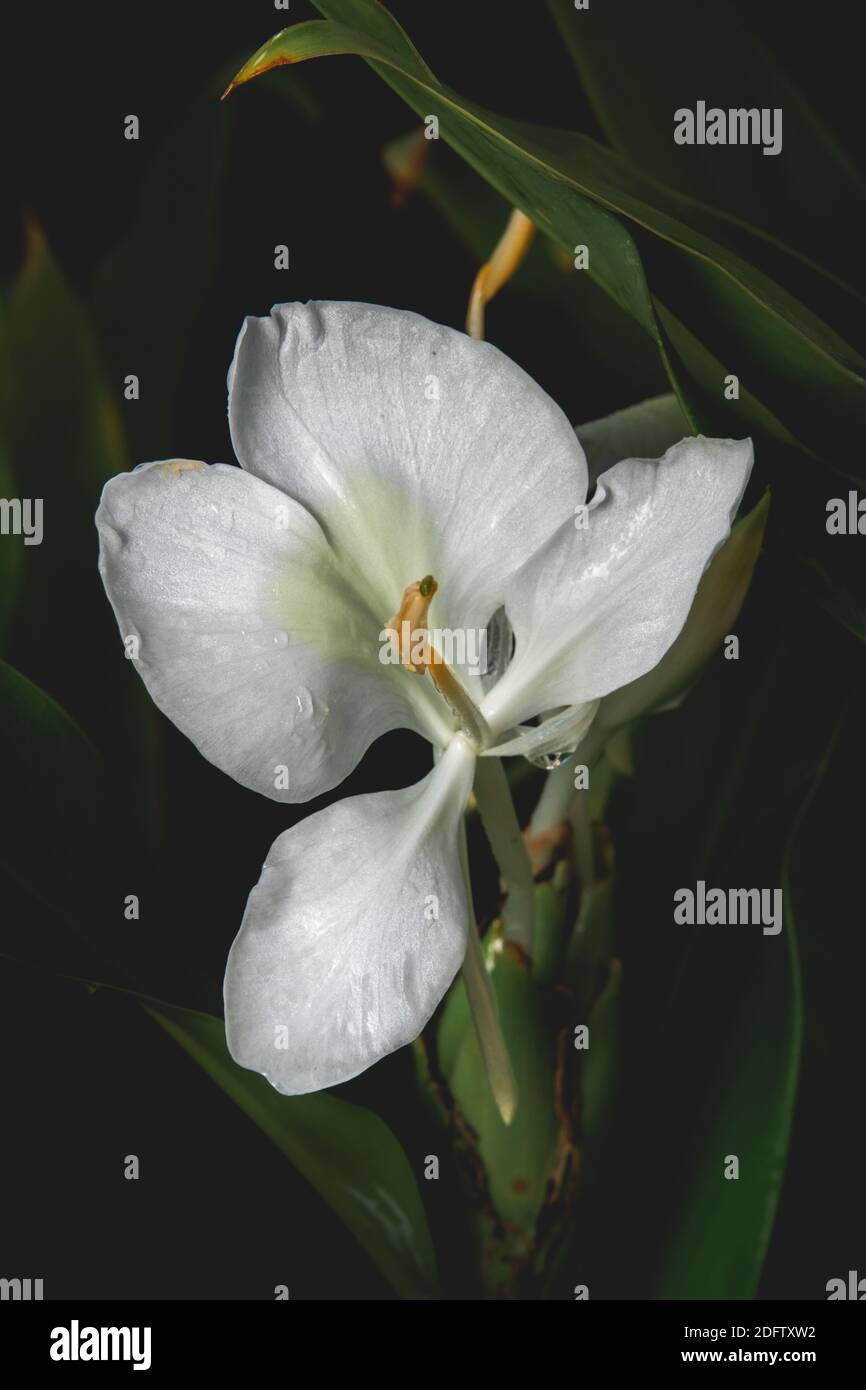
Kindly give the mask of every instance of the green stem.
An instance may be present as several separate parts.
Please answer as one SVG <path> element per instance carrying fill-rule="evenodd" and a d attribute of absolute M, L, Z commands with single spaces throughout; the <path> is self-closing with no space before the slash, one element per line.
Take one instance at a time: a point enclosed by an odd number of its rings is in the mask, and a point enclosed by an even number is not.
<path fill-rule="evenodd" d="M 464 829 L 461 833 L 460 854 L 466 892 L 469 921 L 467 948 L 462 974 L 492 1095 L 504 1123 L 510 1124 L 516 1110 L 518 1095 L 512 1067 L 498 1019 L 497 1003 L 484 961 L 473 908 L 465 833 Z"/>
<path fill-rule="evenodd" d="M 571 859 L 579 879 L 586 887 L 593 881 L 594 857 L 588 790 L 575 788 L 573 783 L 576 759 L 571 758 L 547 775 L 542 792 L 530 822 L 528 833 L 530 839 L 538 838 L 555 830 L 564 822 L 571 826 Z M 549 847 L 539 849 L 536 854 L 536 873 L 546 868 L 552 856 L 554 841 L 551 836 Z"/>
<path fill-rule="evenodd" d="M 595 877 L 595 856 L 588 790 L 579 789 L 574 791 L 568 817 L 572 832 L 571 845 L 571 854 L 574 867 L 581 885 L 586 889 L 592 884 Z"/>
<path fill-rule="evenodd" d="M 529 827 L 530 838 L 544 834 L 555 829 L 563 822 L 568 820 L 574 789 L 574 766 L 573 759 L 569 759 L 558 767 L 546 774 L 541 795 L 532 816 Z"/>
<path fill-rule="evenodd" d="M 519 945 L 531 961 L 534 935 L 534 881 L 531 861 L 521 832 L 501 758 L 485 757 L 477 761 L 474 790 L 483 826 L 508 891 L 503 911 L 503 929 L 505 937 Z"/>

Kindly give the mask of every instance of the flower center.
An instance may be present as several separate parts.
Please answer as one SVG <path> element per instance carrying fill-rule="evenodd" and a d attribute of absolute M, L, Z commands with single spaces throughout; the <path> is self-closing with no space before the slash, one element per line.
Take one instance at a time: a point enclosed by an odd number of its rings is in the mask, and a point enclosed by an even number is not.
<path fill-rule="evenodd" d="M 491 733 L 482 715 L 457 677 L 431 640 L 427 625 L 429 607 L 439 587 L 433 575 L 428 575 L 406 587 L 399 609 L 385 628 L 403 666 L 411 674 L 422 676 L 427 673 L 457 720 L 461 731 L 479 752 L 491 744 Z"/>

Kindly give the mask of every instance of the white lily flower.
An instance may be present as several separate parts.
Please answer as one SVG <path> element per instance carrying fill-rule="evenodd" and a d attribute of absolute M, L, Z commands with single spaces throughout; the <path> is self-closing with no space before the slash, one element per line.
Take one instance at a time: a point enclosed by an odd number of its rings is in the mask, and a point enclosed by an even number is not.
<path fill-rule="evenodd" d="M 124 638 L 137 637 L 138 667 L 156 703 L 210 760 L 248 787 L 293 803 L 336 787 L 380 734 L 397 727 L 415 729 L 439 750 L 435 769 L 415 787 L 342 800 L 283 833 L 272 847 L 229 957 L 225 986 L 227 1039 L 234 1058 L 291 1095 L 346 1081 L 420 1033 L 465 959 L 470 910 L 458 844 L 478 755 L 542 752 L 579 742 L 603 697 L 653 668 L 681 631 L 704 569 L 726 537 L 751 469 L 751 442 L 684 438 L 656 462 L 628 458 L 601 474 L 583 527 L 588 480 L 584 450 L 564 414 L 526 374 L 494 347 L 406 312 L 360 304 L 278 305 L 267 319 L 246 319 L 229 376 L 229 418 L 240 467 L 181 461 L 147 464 L 107 484 L 97 518 L 103 578 Z M 486 678 L 467 659 L 439 660 L 435 633 L 484 633 L 503 608 L 513 634 Z M 421 660 L 383 665 L 381 636 L 404 620 L 424 637 Z M 554 710 L 552 723 L 526 723 Z"/>

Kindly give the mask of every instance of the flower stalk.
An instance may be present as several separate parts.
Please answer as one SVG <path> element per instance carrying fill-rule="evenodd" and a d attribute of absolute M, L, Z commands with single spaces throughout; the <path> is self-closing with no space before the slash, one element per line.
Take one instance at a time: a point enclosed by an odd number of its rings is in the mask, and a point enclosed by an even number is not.
<path fill-rule="evenodd" d="M 474 791 L 482 823 L 507 891 L 507 896 L 503 913 L 503 931 L 506 939 L 518 945 L 531 961 L 534 941 L 534 882 L 532 865 L 517 817 L 507 779 L 501 759 L 493 757 L 479 759 L 476 769 Z"/>
<path fill-rule="evenodd" d="M 466 955 L 462 971 L 462 975 L 492 1095 L 503 1122 L 508 1125 L 512 1122 L 517 1108 L 518 1096 L 513 1070 L 499 1022 L 496 1000 L 485 964 L 473 908 L 465 830 L 461 834 L 460 854 L 466 892 L 469 921 Z"/>

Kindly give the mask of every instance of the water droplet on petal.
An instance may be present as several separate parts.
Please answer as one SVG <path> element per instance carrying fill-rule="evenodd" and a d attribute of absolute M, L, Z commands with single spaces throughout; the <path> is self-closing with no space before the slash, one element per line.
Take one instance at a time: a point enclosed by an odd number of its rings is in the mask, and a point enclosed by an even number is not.
<path fill-rule="evenodd" d="M 546 771 L 552 771 L 559 767 L 571 756 L 571 752 L 562 752 L 560 753 L 527 755 L 527 760 L 534 766 Z"/>
<path fill-rule="evenodd" d="M 292 738 L 308 737 L 313 733 L 319 731 L 330 714 L 330 709 L 326 704 L 304 687 L 300 687 L 291 697 L 288 712 L 290 734 Z"/>
<path fill-rule="evenodd" d="M 283 630 L 278 630 L 273 635 L 273 641 L 276 646 L 280 648 L 288 647 L 289 641 L 288 633 Z"/>

